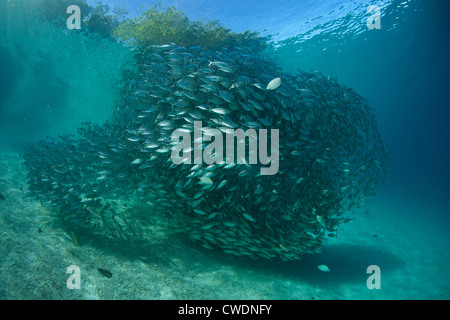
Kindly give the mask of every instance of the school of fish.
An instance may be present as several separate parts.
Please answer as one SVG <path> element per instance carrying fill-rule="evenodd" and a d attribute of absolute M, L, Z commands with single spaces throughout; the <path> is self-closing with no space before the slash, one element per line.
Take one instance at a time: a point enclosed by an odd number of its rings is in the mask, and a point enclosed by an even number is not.
<path fill-rule="evenodd" d="M 375 186 L 385 180 L 388 164 L 387 151 L 380 137 L 374 111 L 366 100 L 351 89 L 341 85 L 332 77 L 326 77 L 318 72 L 285 72 L 272 61 L 245 48 L 206 50 L 199 47 L 180 47 L 173 44 L 146 47 L 135 53 L 140 70 L 125 82 L 122 100 L 110 120 L 101 125 L 83 123 L 78 130 L 78 135 L 67 135 L 46 139 L 27 149 L 24 155 L 29 177 L 28 192 L 39 199 L 43 205 L 51 207 L 75 230 L 94 227 L 111 237 L 130 239 L 139 237 L 142 224 L 127 209 L 126 203 L 141 203 L 149 216 L 155 210 L 166 210 L 173 222 L 173 230 L 180 230 L 207 249 L 219 249 L 230 254 L 268 259 L 299 260 L 307 253 L 319 252 L 327 238 L 336 236 L 340 224 L 346 220 L 345 213 L 367 203 L 369 197 L 376 194 Z M 242 164 L 176 164 L 171 163 L 172 133 L 176 128 L 192 133 L 195 121 L 202 121 L 203 127 L 218 129 L 225 133 L 231 129 L 279 129 L 279 171 L 275 176 L 260 175 L 260 165 Z"/>

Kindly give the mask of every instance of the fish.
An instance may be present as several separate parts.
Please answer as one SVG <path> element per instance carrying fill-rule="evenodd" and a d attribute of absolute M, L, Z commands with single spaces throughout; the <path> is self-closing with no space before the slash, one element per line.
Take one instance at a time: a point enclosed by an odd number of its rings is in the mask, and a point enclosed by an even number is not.
<path fill-rule="evenodd" d="M 317 267 L 320 271 L 325 272 L 330 272 L 330 270 L 328 266 L 324 265 L 320 265 Z"/>
<path fill-rule="evenodd" d="M 224 108 L 215 108 L 211 109 L 212 112 L 223 115 L 230 113 L 230 111 L 228 109 Z"/>
<path fill-rule="evenodd" d="M 254 83 L 253 86 L 257 87 L 259 89 L 264 90 L 264 88 L 262 84 L 260 83 Z"/>
<path fill-rule="evenodd" d="M 253 217 L 248 214 L 244 213 L 243 216 L 244 218 L 252 222 L 255 222 L 256 221 Z"/>
<path fill-rule="evenodd" d="M 207 230 L 213 227 L 215 225 L 211 224 L 208 224 L 203 226 L 202 225 L 201 230 Z"/>
<path fill-rule="evenodd" d="M 220 97 L 224 100 L 229 103 L 232 101 L 233 97 L 229 92 L 223 90 L 219 90 Z"/>
<path fill-rule="evenodd" d="M 170 120 L 164 120 L 156 124 L 159 126 L 162 127 L 173 127 L 173 122 Z"/>
<path fill-rule="evenodd" d="M 193 91 L 195 90 L 195 86 L 190 82 L 182 80 L 181 79 L 178 83 L 177 81 L 177 86 L 178 86 L 182 89 L 188 90 L 189 91 Z"/>
<path fill-rule="evenodd" d="M 326 227 L 326 223 L 324 217 L 320 215 L 316 215 L 317 220 L 320 224 L 321 226 L 325 228 Z"/>
<path fill-rule="evenodd" d="M 6 200 L 4 196 L 2 196 L 4 195 L 0 193 L 0 200 Z"/>
<path fill-rule="evenodd" d="M 212 179 L 206 176 L 202 176 L 201 178 L 200 176 L 200 181 L 199 183 L 203 185 L 213 185 L 214 183 Z"/>
<path fill-rule="evenodd" d="M 275 90 L 279 88 L 281 84 L 281 78 L 276 78 L 272 80 L 268 83 L 268 84 L 266 88 L 266 90 Z"/>
<path fill-rule="evenodd" d="M 210 67 L 213 66 L 217 67 L 220 70 L 227 73 L 231 73 L 233 72 L 233 68 L 228 64 L 224 62 L 216 61 L 214 62 L 210 62 L 208 66 Z"/>
<path fill-rule="evenodd" d="M 226 179 L 222 181 L 218 184 L 217 189 L 221 189 L 224 185 L 225 187 L 226 182 L 227 184 L 227 179 Z"/>
<path fill-rule="evenodd" d="M 107 278 L 112 278 L 113 274 L 109 271 L 105 269 L 100 268 L 96 269 L 98 270 L 100 274 Z"/>
<path fill-rule="evenodd" d="M 193 209 L 194 212 L 200 215 L 206 215 L 206 212 L 202 211 L 204 210 L 196 209 L 197 208 Z"/>
<path fill-rule="evenodd" d="M 214 82 L 218 82 L 222 79 L 221 78 L 220 76 L 213 75 L 210 75 L 206 76 L 202 79 L 206 82 L 210 82 L 208 81 Z"/>
<path fill-rule="evenodd" d="M 129 164 L 133 165 L 137 165 L 142 163 L 144 161 L 141 159 L 136 159 Z"/>
<path fill-rule="evenodd" d="M 252 99 L 249 99 L 249 101 L 251 104 L 252 105 L 258 110 L 260 111 L 264 111 L 264 109 L 261 104 L 260 102 L 259 104 L 259 102 Z"/>

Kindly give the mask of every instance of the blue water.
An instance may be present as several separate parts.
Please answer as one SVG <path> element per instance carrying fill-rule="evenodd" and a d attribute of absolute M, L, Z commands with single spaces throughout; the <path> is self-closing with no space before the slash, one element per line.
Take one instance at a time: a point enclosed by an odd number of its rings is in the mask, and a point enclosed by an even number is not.
<path fill-rule="evenodd" d="M 261 0 L 239 1 L 167 0 L 162 2 L 163 6 L 175 5 L 193 19 L 219 20 L 235 32 L 250 30 L 273 36 L 273 47 L 266 53 L 286 71 L 316 70 L 327 76 L 331 75 L 366 98 L 376 110 L 378 125 L 383 140 L 389 150 L 390 165 L 387 181 L 378 187 L 379 195 L 372 199 L 372 215 L 379 216 L 372 221 L 389 221 L 389 215 L 406 237 L 434 240 L 426 246 L 442 245 L 448 251 L 450 220 L 450 99 L 450 30 L 448 26 L 449 0 L 384 0 L 374 1 L 320 0 L 287 0 L 275 1 Z M 117 98 L 121 72 L 132 59 L 132 54 L 118 43 L 93 39 L 90 43 L 78 34 L 63 34 L 52 25 L 32 20 L 33 10 L 25 1 L 4 15 L 0 12 L 0 150 L 19 150 L 28 143 L 46 137 L 74 131 L 82 121 L 102 122 L 110 116 L 113 103 Z M 125 6 L 132 18 L 153 4 L 148 1 L 104 0 L 110 7 Z M 366 22 L 370 15 L 366 12 L 368 5 L 377 5 L 381 10 L 381 30 L 368 30 Z M 429 296 L 424 293 L 424 298 L 450 298 L 450 279 L 444 272 L 439 279 L 426 280 L 442 284 L 443 290 Z M 373 298 L 401 298 L 401 295 L 388 295 Z M 377 234 L 382 233 L 383 225 L 374 226 Z M 395 239 L 388 238 L 388 245 L 396 247 Z M 446 265 L 438 254 L 433 261 Z M 68 59 L 65 52 L 76 52 L 72 59 Z M 417 275 L 416 283 L 419 287 L 422 281 Z M 32 18 L 18 21 L 21 15 Z M 5 0 L 1 0 L 0 8 L 7 5 Z M 419 270 L 417 272 L 428 273 L 432 270 Z M 270 267 L 263 272 L 272 272 Z"/>

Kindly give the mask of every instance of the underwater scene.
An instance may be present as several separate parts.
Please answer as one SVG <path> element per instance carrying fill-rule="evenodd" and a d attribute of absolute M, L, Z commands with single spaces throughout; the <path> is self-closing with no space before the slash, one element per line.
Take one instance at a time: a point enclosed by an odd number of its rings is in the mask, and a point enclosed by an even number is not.
<path fill-rule="evenodd" d="M 443 0 L 280 0 L 217 1 L 195 0 L 0 0 L 0 300 L 446 300 L 450 298 L 450 128 L 449 123 L 450 61 L 448 17 L 450 2 Z M 259 305 L 246 313 L 270 314 L 270 306 Z M 179 314 L 211 315 L 194 309 L 186 307 Z M 223 307 L 222 314 L 241 312 Z"/>

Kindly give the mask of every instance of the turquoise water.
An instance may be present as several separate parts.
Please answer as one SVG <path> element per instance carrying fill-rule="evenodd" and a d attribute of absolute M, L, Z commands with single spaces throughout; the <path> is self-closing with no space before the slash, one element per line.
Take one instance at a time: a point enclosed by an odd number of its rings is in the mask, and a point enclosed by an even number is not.
<path fill-rule="evenodd" d="M 65 220 L 65 210 L 50 203 L 49 196 L 35 198 L 28 194 L 30 170 L 38 163 L 26 164 L 23 155 L 42 138 L 50 141 L 66 134 L 75 134 L 82 123 L 90 122 L 100 127 L 104 121 L 115 119 L 117 109 L 125 115 L 122 102 L 125 71 L 135 72 L 138 67 L 132 48 L 113 39 L 67 29 L 64 20 L 43 19 L 40 1 L 1 1 L 0 6 L 0 186 L 1 238 L 4 245 L 1 252 L 0 298 L 7 299 L 444 299 L 450 298 L 449 254 L 450 170 L 448 113 L 449 67 L 449 32 L 447 24 L 448 1 L 225 1 L 161 1 L 164 7 L 174 5 L 193 19 L 219 20 L 234 32 L 243 32 L 249 29 L 272 37 L 271 45 L 263 55 L 282 69 L 276 72 L 295 73 L 299 69 L 312 74 L 318 72 L 364 96 L 374 109 L 378 131 L 389 155 L 388 173 L 385 182 L 376 184 L 377 195 L 369 198 L 366 205 L 349 213 L 352 223 L 340 225 L 336 237 L 327 238 L 321 251 L 305 255 L 302 261 L 256 260 L 208 249 L 189 239 L 176 226 L 176 204 L 165 204 L 165 194 L 155 186 L 152 190 L 157 196 L 139 203 L 147 186 L 142 176 L 134 176 L 120 188 L 129 197 L 127 201 L 118 198 L 115 210 L 131 210 L 140 220 L 142 237 L 118 240 L 93 228 L 94 232 L 81 230 L 78 222 Z M 82 289 L 73 291 L 66 287 L 66 267 L 78 264 L 82 271 Z M 149 7 L 148 1 L 104 1 L 112 7 L 125 6 L 132 18 Z M 368 290 L 366 268 L 375 264 L 381 268 L 381 289 Z M 368 5 L 378 5 L 381 13 L 381 29 L 368 30 Z M 64 162 L 68 155 L 49 147 L 42 154 Z M 174 186 L 170 177 L 156 183 Z M 327 265 L 331 272 L 318 271 L 318 265 Z M 97 269 L 108 270 L 113 275 L 109 278 Z M 246 223 L 256 218 L 254 213 L 249 212 Z M 112 197 L 109 189 L 98 193 Z M 82 150 L 88 155 L 99 151 Z M 221 201 L 207 198 L 214 205 Z"/>

